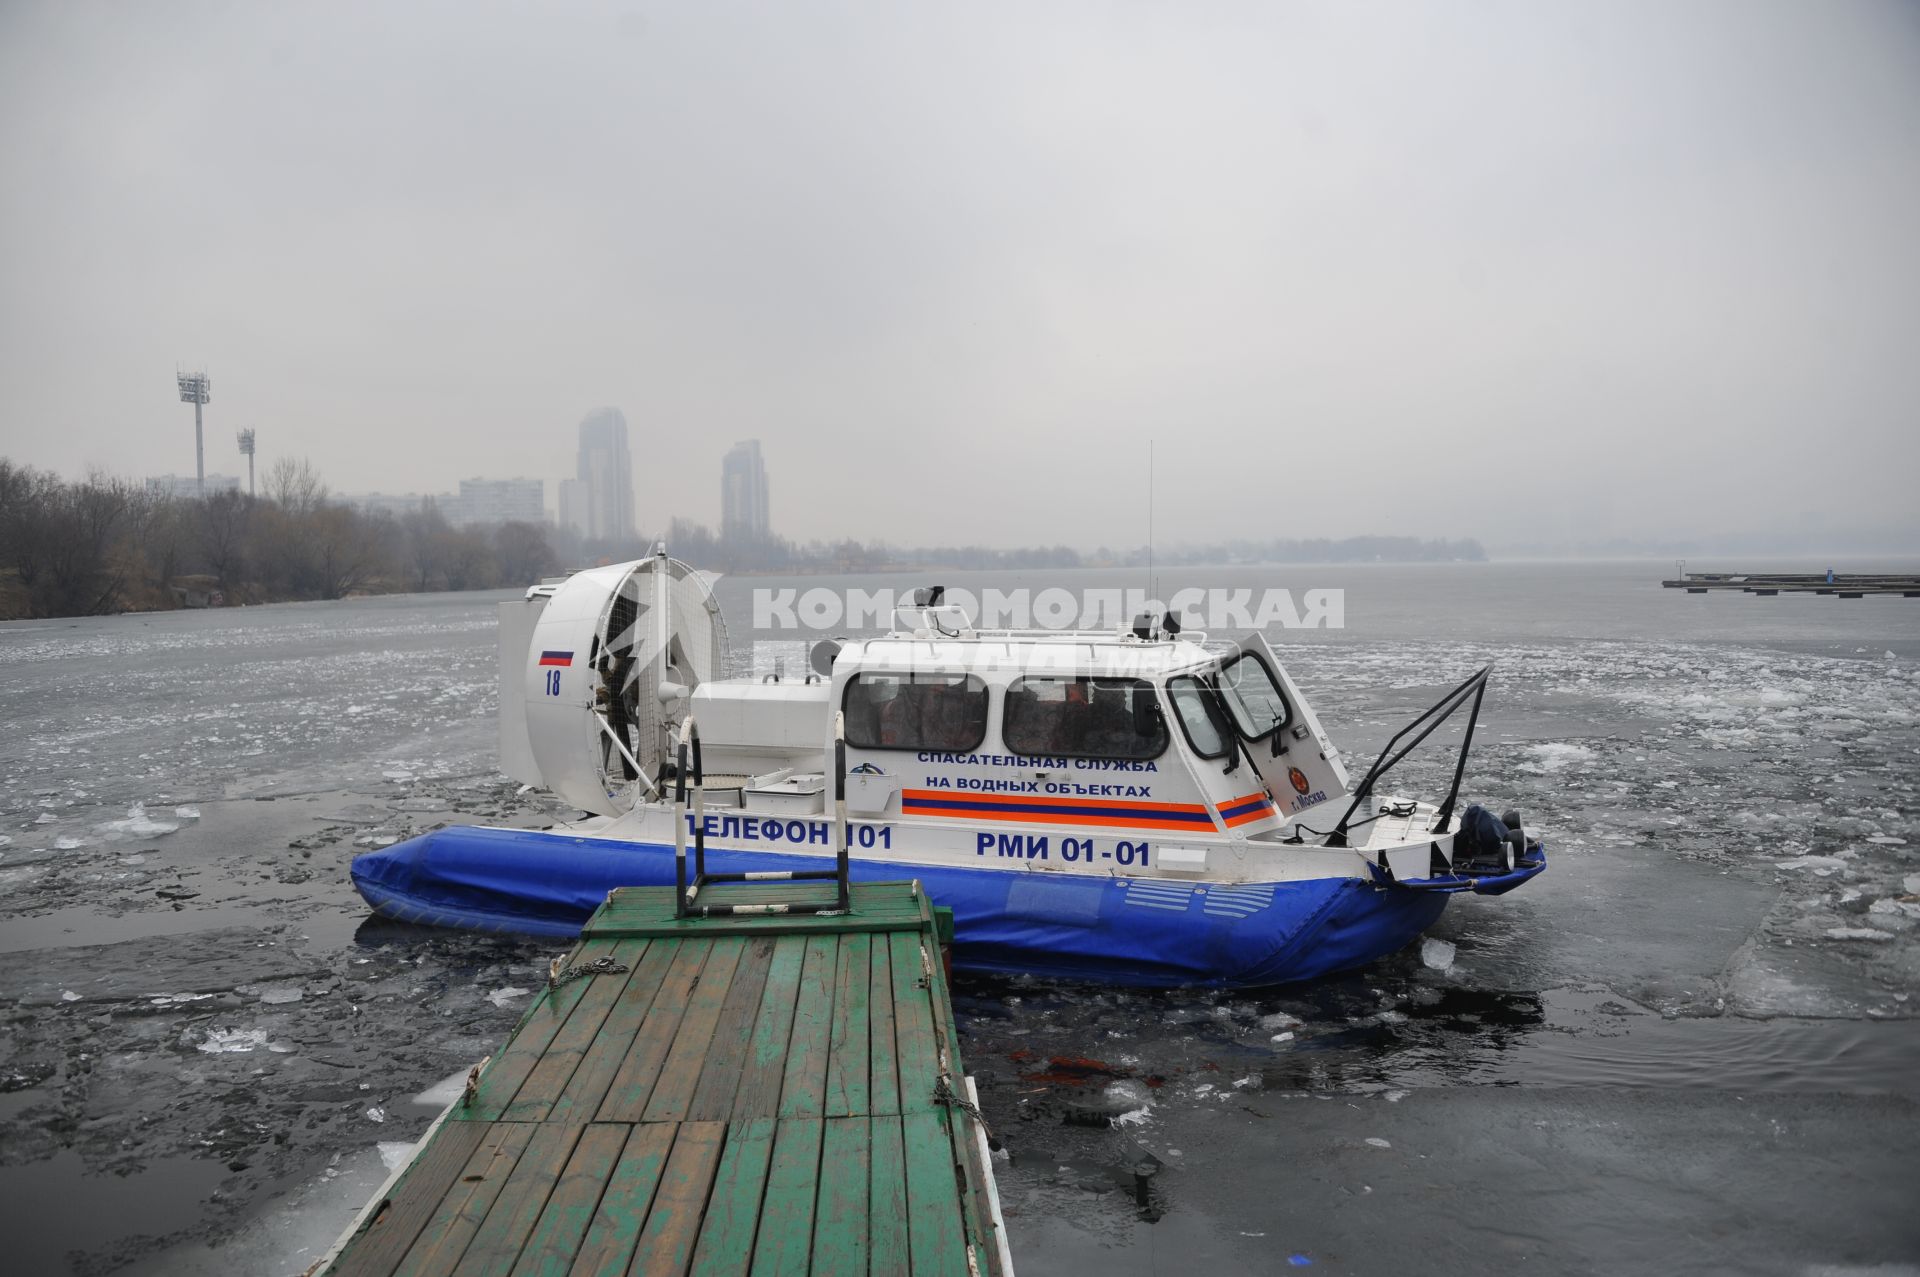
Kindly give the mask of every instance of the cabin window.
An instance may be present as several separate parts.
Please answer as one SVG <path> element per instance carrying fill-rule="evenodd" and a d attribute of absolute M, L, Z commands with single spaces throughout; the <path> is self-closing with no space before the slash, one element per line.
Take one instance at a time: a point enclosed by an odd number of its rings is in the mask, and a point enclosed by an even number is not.
<path fill-rule="evenodd" d="M 846 685 L 842 703 L 847 743 L 859 748 L 965 753 L 977 748 L 985 737 L 988 694 L 984 681 L 973 675 L 908 672 L 856 674 Z"/>
<path fill-rule="evenodd" d="M 1264 660 L 1251 652 L 1244 651 L 1222 663 L 1219 686 L 1242 736 L 1251 741 L 1260 740 L 1286 725 L 1290 719 L 1290 710 L 1276 679 Z"/>
<path fill-rule="evenodd" d="M 1199 757 L 1211 759 L 1221 757 L 1229 752 L 1231 727 L 1214 699 L 1196 677 L 1180 676 L 1167 681 L 1167 694 L 1191 747 Z"/>
<path fill-rule="evenodd" d="M 1160 756 L 1168 744 L 1167 728 L 1150 684 L 1138 679 L 1024 678 L 1016 681 L 1006 692 L 1003 737 L 1007 750 L 1018 755 L 1143 760 Z"/>

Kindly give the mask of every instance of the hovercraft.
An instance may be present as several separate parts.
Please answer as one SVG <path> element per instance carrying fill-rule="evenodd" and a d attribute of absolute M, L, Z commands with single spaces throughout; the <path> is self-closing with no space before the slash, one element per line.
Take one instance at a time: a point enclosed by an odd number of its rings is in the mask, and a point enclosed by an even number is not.
<path fill-rule="evenodd" d="M 819 643 L 802 678 L 727 679 L 727 633 L 708 577 L 660 552 L 643 560 L 580 572 L 500 606 L 500 728 L 503 771 L 561 797 L 583 814 L 546 830 L 450 826 L 353 860 L 354 885 L 379 914 L 413 923 L 571 938 L 613 887 L 682 884 L 689 841 L 709 877 L 824 876 L 839 863 L 854 880 L 916 879 L 954 918 L 955 967 L 1147 986 L 1260 986 L 1303 980 L 1363 965 L 1404 946 L 1432 924 L 1453 894 L 1501 895 L 1545 870 L 1545 851 L 1516 814 L 1455 807 L 1491 667 L 1474 672 L 1401 730 L 1357 783 L 1283 664 L 1259 634 L 1216 647 L 1169 615 L 1110 632 L 983 630 L 935 589 L 918 591 L 883 637 Z M 1392 768 L 1463 709 L 1467 714 L 1451 789 L 1438 803 L 1379 792 Z"/>

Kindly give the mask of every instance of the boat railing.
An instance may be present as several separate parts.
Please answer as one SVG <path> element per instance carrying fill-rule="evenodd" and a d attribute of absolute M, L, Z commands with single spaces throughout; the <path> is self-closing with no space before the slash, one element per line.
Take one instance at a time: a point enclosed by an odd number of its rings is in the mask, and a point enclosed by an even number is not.
<path fill-rule="evenodd" d="M 1172 645 L 1185 641 L 1203 645 L 1209 641 L 1208 631 L 1184 629 L 1174 634 L 1162 634 L 1150 639 L 1141 639 L 1131 633 L 1117 630 L 1088 630 L 1043 628 L 997 628 L 987 629 L 970 627 L 963 633 L 934 635 L 951 641 L 1016 642 L 1050 642 L 1091 644 L 1126 643 L 1130 645 Z M 915 630 L 897 627 L 883 638 L 898 640 L 908 640 L 920 637 Z"/>
<path fill-rule="evenodd" d="M 834 869 L 731 872 L 708 872 L 705 861 L 705 835 L 704 773 L 698 726 L 689 715 L 680 730 L 675 785 L 675 916 L 679 918 L 728 916 L 749 914 L 844 913 L 850 909 L 849 830 L 845 798 L 846 766 L 844 715 L 836 712 L 834 761 L 836 860 Z M 698 902 L 700 891 L 715 883 L 835 880 L 837 889 L 832 897 L 813 900 Z M 691 825 L 694 861 L 690 875 L 686 847 Z"/>
<path fill-rule="evenodd" d="M 1472 705 L 1448 794 L 1439 807 L 1436 821 L 1430 832 L 1445 834 L 1449 829 L 1491 667 L 1489 663 L 1454 688 L 1396 733 L 1353 792 L 1352 802 L 1325 842 L 1327 846 L 1346 847 L 1355 814 L 1372 793 L 1380 779 L 1447 721 L 1471 698 Z M 1412 740 L 1401 746 L 1403 739 L 1417 731 Z"/>

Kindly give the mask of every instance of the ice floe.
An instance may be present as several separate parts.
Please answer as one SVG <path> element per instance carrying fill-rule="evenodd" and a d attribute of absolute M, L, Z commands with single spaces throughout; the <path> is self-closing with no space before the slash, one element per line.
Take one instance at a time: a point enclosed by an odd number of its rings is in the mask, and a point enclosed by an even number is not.
<path fill-rule="evenodd" d="M 1597 757 L 1593 750 L 1583 746 L 1565 743 L 1551 742 L 1528 746 L 1527 751 L 1531 756 L 1531 762 L 1521 764 L 1523 770 L 1541 774 L 1557 772 L 1573 765 L 1592 761 Z"/>
<path fill-rule="evenodd" d="M 178 823 L 153 819 L 148 814 L 144 803 L 135 803 L 130 808 L 125 818 L 98 823 L 95 828 L 112 840 L 123 838 L 151 838 L 175 832 L 181 827 Z"/>
<path fill-rule="evenodd" d="M 1421 958 L 1423 965 L 1430 969 L 1444 972 L 1450 970 L 1454 965 L 1457 953 L 1456 946 L 1450 942 L 1434 937 L 1425 937 L 1421 945 Z"/>
<path fill-rule="evenodd" d="M 197 1050 L 211 1054 L 234 1053 L 247 1053 L 267 1046 L 268 1031 L 255 1029 L 227 1029 L 215 1028 L 208 1031 L 204 1040 L 197 1044 Z"/>

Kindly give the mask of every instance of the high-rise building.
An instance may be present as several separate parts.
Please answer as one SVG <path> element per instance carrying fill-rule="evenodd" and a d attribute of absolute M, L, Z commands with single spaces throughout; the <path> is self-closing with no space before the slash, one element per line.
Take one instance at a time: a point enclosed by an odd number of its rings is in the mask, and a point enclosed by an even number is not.
<path fill-rule="evenodd" d="M 769 504 L 768 483 L 758 440 L 747 440 L 736 444 L 725 456 L 722 467 L 722 535 L 726 540 L 752 542 L 764 540 L 769 531 Z"/>
<path fill-rule="evenodd" d="M 446 512 L 450 521 L 458 525 L 494 525 L 514 521 L 540 524 L 545 521 L 544 481 L 540 479 L 475 479 L 461 480 L 457 504 Z"/>
<path fill-rule="evenodd" d="M 591 541 L 629 540 L 634 536 L 633 473 L 625 418 L 617 408 L 603 407 L 589 414 L 580 424 L 577 477 L 585 492 L 585 536 Z"/>
<path fill-rule="evenodd" d="M 587 485 L 578 478 L 560 479 L 557 484 L 556 501 L 556 522 L 559 527 L 583 537 L 588 533 Z"/>
<path fill-rule="evenodd" d="M 450 494 L 421 494 L 417 493 L 395 494 L 369 492 L 334 494 L 332 500 L 359 510 L 368 515 L 389 515 L 397 518 L 422 512 L 429 506 L 435 507 L 450 520 L 457 498 Z"/>

